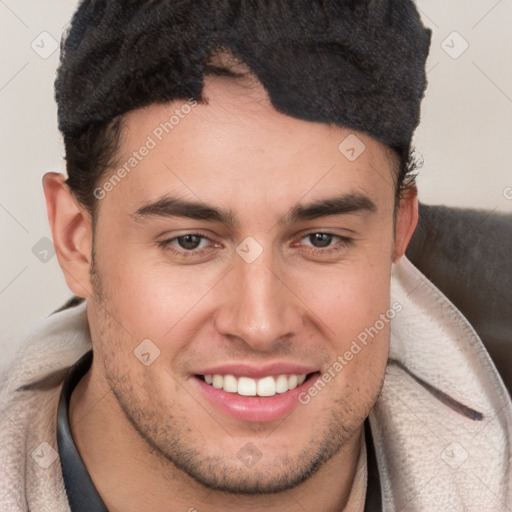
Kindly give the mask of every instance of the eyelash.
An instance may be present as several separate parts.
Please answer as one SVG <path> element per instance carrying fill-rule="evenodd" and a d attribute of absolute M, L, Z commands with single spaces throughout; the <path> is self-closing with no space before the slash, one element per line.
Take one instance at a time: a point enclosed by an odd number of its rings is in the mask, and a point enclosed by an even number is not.
<path fill-rule="evenodd" d="M 203 234 L 191 232 L 189 233 L 158 242 L 159 246 L 175 255 L 187 258 L 197 256 L 212 249 L 208 248 L 189 250 L 184 250 L 186 249 L 178 250 L 172 248 L 171 243 L 179 239 L 188 236 L 195 236 L 202 239 L 211 240 Z M 315 254 L 329 255 L 340 251 L 353 245 L 353 239 L 351 238 L 326 232 L 314 231 L 301 236 L 301 240 L 314 234 L 328 235 L 339 239 L 339 242 L 335 246 L 327 248 L 328 249 L 311 247 L 308 252 Z"/>

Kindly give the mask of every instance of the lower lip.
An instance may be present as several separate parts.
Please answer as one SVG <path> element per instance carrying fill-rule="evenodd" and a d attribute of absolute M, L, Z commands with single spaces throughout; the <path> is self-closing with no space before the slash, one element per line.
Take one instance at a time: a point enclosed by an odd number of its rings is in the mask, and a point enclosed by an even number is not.
<path fill-rule="evenodd" d="M 256 422 L 266 422 L 280 419 L 287 415 L 298 406 L 301 405 L 299 399 L 299 395 L 309 388 L 321 376 L 316 373 L 307 378 L 303 384 L 291 390 L 268 397 L 251 396 L 253 397 L 242 396 L 236 393 L 230 393 L 207 384 L 199 377 L 194 378 L 197 382 L 201 390 L 209 401 L 217 408 L 227 414 L 240 420 Z"/>

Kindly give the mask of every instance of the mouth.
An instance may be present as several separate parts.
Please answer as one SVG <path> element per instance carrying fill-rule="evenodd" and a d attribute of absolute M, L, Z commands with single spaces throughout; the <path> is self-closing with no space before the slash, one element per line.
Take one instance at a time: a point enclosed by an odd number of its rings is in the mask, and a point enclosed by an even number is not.
<path fill-rule="evenodd" d="M 317 372 L 313 372 L 308 374 L 281 374 L 276 376 L 271 375 L 256 379 L 248 376 L 236 376 L 229 374 L 218 374 L 196 375 L 196 377 L 200 379 L 208 385 L 216 389 L 246 397 L 271 397 L 277 394 L 281 394 L 286 393 L 300 386 Z"/>
<path fill-rule="evenodd" d="M 281 373 L 268 375 L 262 374 L 252 376 L 229 373 L 215 373 L 195 374 L 193 379 L 203 396 L 214 410 L 233 418 L 247 422 L 269 422 L 281 419 L 291 413 L 295 408 L 303 407 L 300 397 L 321 375 L 319 371 L 305 373 Z"/>

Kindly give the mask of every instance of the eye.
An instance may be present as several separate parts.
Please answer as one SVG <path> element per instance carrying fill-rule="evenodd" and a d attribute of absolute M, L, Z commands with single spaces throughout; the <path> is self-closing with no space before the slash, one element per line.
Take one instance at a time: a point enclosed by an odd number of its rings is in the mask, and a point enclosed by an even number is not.
<path fill-rule="evenodd" d="M 205 236 L 197 233 L 189 233 L 158 242 L 158 245 L 166 250 L 171 252 L 177 255 L 186 257 L 195 255 L 200 253 L 207 249 L 211 242 L 211 240 Z"/>
<path fill-rule="evenodd" d="M 318 247 L 320 248 L 324 247 L 328 247 L 331 243 L 335 235 L 327 233 L 323 233 L 319 232 L 320 233 L 313 233 L 309 234 L 304 238 L 310 241 L 314 247 Z"/>
<path fill-rule="evenodd" d="M 350 238 L 330 233 L 320 232 L 314 232 L 306 235 L 301 238 L 301 242 L 305 240 L 310 242 L 311 252 L 316 253 L 328 254 L 334 252 L 344 249 L 352 244 L 353 240 Z M 305 245 L 308 246 L 307 242 Z"/>
<path fill-rule="evenodd" d="M 170 241 L 171 243 L 176 241 L 179 246 L 183 249 L 189 251 L 193 250 L 198 249 L 202 241 L 207 240 L 204 236 L 196 234 L 187 234 L 182 236 L 176 237 Z"/>

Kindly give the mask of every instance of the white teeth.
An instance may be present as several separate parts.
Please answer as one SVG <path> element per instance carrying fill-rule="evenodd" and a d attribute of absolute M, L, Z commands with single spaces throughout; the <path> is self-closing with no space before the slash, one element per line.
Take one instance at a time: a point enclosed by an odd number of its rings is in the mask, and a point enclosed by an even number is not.
<path fill-rule="evenodd" d="M 251 378 L 245 377 L 240 377 L 238 380 L 238 394 L 245 396 L 255 396 L 257 393 L 257 384 L 255 380 Z"/>
<path fill-rule="evenodd" d="M 258 396 L 267 397 L 275 395 L 277 393 L 283 393 L 293 389 L 303 384 L 306 378 L 306 374 L 298 375 L 280 375 L 276 377 L 270 376 L 259 379 L 255 379 L 248 377 L 241 377 L 237 378 L 232 375 L 225 375 L 216 374 L 212 375 L 204 375 L 205 382 L 217 389 L 222 389 L 227 392 L 234 393 L 244 396 Z"/>
<path fill-rule="evenodd" d="M 276 394 L 276 383 L 273 377 L 269 376 L 258 380 L 257 385 L 257 392 L 258 396 L 272 396 Z"/>
<path fill-rule="evenodd" d="M 223 376 L 216 374 L 217 375 L 213 375 L 213 384 L 212 382 L 213 387 L 219 389 L 223 388 L 223 380 L 224 382 Z"/>
<path fill-rule="evenodd" d="M 296 375 L 291 375 L 288 379 L 288 385 L 289 389 L 293 389 L 297 387 L 297 384 L 298 380 Z"/>
<path fill-rule="evenodd" d="M 232 375 L 225 375 L 224 378 L 224 382 L 223 389 L 228 392 L 235 393 L 236 393 L 238 389 L 237 384 L 237 379 Z"/>
<path fill-rule="evenodd" d="M 286 375 L 281 375 L 277 377 L 276 386 L 276 392 L 279 393 L 283 393 L 287 391 L 288 391 L 288 379 Z"/>

